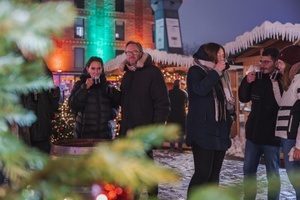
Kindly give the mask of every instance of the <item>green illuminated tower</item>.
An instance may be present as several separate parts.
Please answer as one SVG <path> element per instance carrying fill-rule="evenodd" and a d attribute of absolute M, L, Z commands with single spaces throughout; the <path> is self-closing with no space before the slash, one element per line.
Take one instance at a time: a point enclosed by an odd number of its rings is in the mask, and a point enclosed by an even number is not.
<path fill-rule="evenodd" d="M 114 10 L 114 4 L 110 1 L 101 1 L 93 0 L 88 2 L 86 8 L 90 14 L 87 16 L 86 21 L 87 27 L 86 31 L 87 35 L 86 40 L 88 41 L 86 47 L 86 59 L 92 56 L 100 56 L 103 60 L 105 62 L 110 59 L 114 58 L 114 50 L 113 43 L 115 38 L 114 33 L 114 26 L 111 25 L 114 24 L 114 20 L 109 13 L 112 13 Z"/>

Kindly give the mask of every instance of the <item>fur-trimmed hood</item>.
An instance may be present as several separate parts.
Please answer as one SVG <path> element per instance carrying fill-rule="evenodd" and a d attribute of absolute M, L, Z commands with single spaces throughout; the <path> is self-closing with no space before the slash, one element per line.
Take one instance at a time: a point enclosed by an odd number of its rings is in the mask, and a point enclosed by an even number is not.
<path fill-rule="evenodd" d="M 145 66 L 153 64 L 152 63 L 152 59 L 151 55 L 148 55 L 150 54 L 144 52 L 143 55 L 140 60 L 139 59 L 136 65 L 137 66 L 129 66 L 127 65 L 127 61 L 126 59 L 121 62 L 119 66 L 119 69 L 121 72 L 130 70 L 133 71 L 134 71 Z"/>

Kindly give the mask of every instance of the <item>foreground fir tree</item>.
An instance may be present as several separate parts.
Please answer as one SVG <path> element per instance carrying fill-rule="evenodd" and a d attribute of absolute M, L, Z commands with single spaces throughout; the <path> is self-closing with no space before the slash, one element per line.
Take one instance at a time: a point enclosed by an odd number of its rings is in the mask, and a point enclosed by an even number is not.
<path fill-rule="evenodd" d="M 157 183 L 175 183 L 179 180 L 177 174 L 170 170 L 152 162 L 146 156 L 145 151 L 155 147 L 160 147 L 164 141 L 174 139 L 179 130 L 176 125 L 140 127 L 128 133 L 128 137 L 111 142 L 99 144 L 92 153 L 81 156 L 75 159 L 67 158 L 61 158 L 53 159 L 27 146 L 12 133 L 12 128 L 17 124 L 21 126 L 29 125 L 35 120 L 35 116 L 19 104 L 21 94 L 26 94 L 33 89 L 49 89 L 53 83 L 43 73 L 39 60 L 29 65 L 25 65 L 23 58 L 16 54 L 16 46 L 31 50 L 41 57 L 47 55 L 51 49 L 51 37 L 57 37 L 65 27 L 71 26 L 74 22 L 76 11 L 71 3 L 67 1 L 58 1 L 39 4 L 29 0 L 0 0 L 0 22 L 1 26 L 0 37 L 0 157 L 0 167 L 9 179 L 9 185 L 0 186 L 0 199 L 11 199 L 15 200 L 34 199 L 56 200 L 61 199 L 80 199 L 81 197 L 74 192 L 74 186 L 80 186 L 85 185 L 89 186 L 96 185 L 107 186 L 106 191 L 113 191 L 117 194 L 121 191 L 116 185 L 139 192 L 145 188 L 151 187 Z M 208 188 L 200 188 L 192 195 L 191 200 L 202 199 L 240 199 L 239 193 L 240 187 L 220 189 L 216 185 Z"/>
<path fill-rule="evenodd" d="M 76 13 L 72 4 L 65 1 L 55 3 L 51 2 L 40 4 L 29 1 L 1 0 L 0 22 L 1 26 L 0 39 L 1 43 L 0 52 L 0 166 L 10 181 L 10 185 L 0 187 L 0 199 L 56 199 L 80 199 L 73 191 L 73 186 L 82 185 L 90 185 L 104 181 L 108 181 L 133 190 L 140 191 L 146 186 L 150 187 L 159 180 L 166 182 L 173 182 L 177 181 L 177 176 L 168 170 L 149 161 L 144 150 L 160 146 L 169 136 L 173 136 L 178 131 L 176 126 L 155 126 L 138 129 L 131 133 L 129 137 L 121 140 L 117 140 L 111 143 L 102 143 L 93 153 L 73 159 L 53 159 L 27 146 L 12 134 L 12 128 L 17 124 L 21 126 L 29 125 L 35 120 L 35 116 L 19 104 L 19 96 L 33 89 L 49 89 L 53 83 L 43 73 L 39 60 L 29 65 L 25 65 L 23 58 L 16 54 L 16 47 L 27 49 L 42 57 L 48 54 L 52 43 L 50 38 L 58 35 L 62 29 L 73 24 Z"/>

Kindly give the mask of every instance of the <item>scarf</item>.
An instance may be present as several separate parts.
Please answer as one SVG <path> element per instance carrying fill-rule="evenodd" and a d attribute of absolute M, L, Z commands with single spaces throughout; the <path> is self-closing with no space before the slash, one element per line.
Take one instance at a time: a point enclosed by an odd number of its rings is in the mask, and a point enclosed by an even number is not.
<path fill-rule="evenodd" d="M 216 121 L 221 121 L 222 119 L 227 120 L 226 117 L 226 110 L 228 111 L 230 115 L 234 115 L 235 113 L 235 101 L 231 87 L 231 83 L 229 74 L 227 70 L 225 70 L 221 73 L 215 69 L 215 63 L 208 61 L 198 59 L 194 59 L 194 64 L 198 66 L 202 69 L 207 73 L 209 72 L 207 71 L 214 70 L 218 72 L 218 73 L 221 77 L 220 79 L 222 84 L 222 88 L 224 93 L 225 99 L 224 103 L 221 103 L 217 97 L 217 95 L 215 87 L 213 87 L 212 91 L 214 99 L 215 109 L 215 117 Z"/>
<path fill-rule="evenodd" d="M 129 65 L 128 64 L 126 59 L 121 62 L 119 66 L 119 70 L 122 72 L 129 70 L 130 71 L 136 71 L 138 69 L 142 68 L 145 64 L 151 62 L 152 64 L 152 59 L 150 55 L 149 54 L 144 52 L 142 57 L 137 61 L 136 65 L 131 66 Z"/>

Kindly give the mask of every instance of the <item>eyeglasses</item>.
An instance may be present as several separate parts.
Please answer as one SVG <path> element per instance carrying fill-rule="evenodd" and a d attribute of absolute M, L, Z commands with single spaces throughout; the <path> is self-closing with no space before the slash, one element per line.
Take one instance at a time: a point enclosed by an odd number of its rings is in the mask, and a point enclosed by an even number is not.
<path fill-rule="evenodd" d="M 260 60 L 259 63 L 262 64 L 266 65 L 270 63 L 270 62 L 274 62 L 273 61 L 265 60 Z"/>
<path fill-rule="evenodd" d="M 137 50 L 132 50 L 134 51 L 125 51 L 126 56 L 127 55 L 132 55 L 130 54 L 136 55 L 141 52 Z"/>

